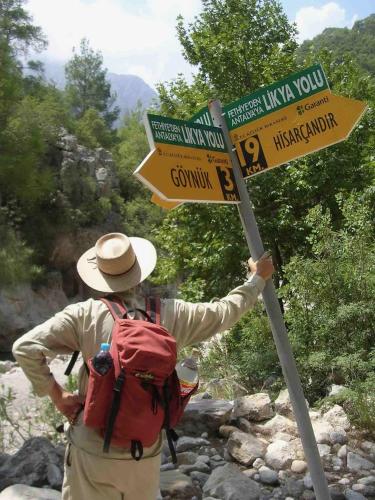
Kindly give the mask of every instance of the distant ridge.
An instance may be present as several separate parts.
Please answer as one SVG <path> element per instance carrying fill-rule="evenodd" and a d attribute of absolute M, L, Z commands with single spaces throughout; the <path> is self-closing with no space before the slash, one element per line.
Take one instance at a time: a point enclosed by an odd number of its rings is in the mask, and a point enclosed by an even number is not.
<path fill-rule="evenodd" d="M 137 106 L 139 101 L 143 108 L 148 108 L 153 102 L 157 101 L 158 95 L 143 79 L 135 75 L 121 75 L 113 73 L 107 73 L 108 80 L 110 81 L 112 89 L 117 95 L 116 104 L 120 109 L 120 117 L 114 126 L 119 126 L 124 115 L 134 110 Z M 43 61 L 45 69 L 45 73 L 47 80 L 53 81 L 58 88 L 63 89 L 65 85 L 64 65 L 55 62 L 47 61 Z"/>
<path fill-rule="evenodd" d="M 337 61 L 341 61 L 344 54 L 348 55 L 357 61 L 360 66 L 371 75 L 375 77 L 375 13 L 361 20 L 356 21 L 351 29 L 347 28 L 327 28 L 320 34 L 316 36 L 311 40 L 304 41 L 298 49 L 297 54 L 300 61 L 302 61 L 311 48 L 314 52 L 324 48 L 332 51 Z"/>

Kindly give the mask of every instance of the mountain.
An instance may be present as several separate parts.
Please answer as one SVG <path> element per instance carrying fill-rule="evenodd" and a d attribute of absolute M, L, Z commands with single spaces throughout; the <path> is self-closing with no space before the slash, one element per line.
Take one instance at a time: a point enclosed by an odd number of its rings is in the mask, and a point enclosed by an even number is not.
<path fill-rule="evenodd" d="M 139 101 L 143 108 L 148 108 L 153 102 L 157 101 L 157 93 L 140 77 L 133 75 L 123 75 L 112 73 L 107 73 L 107 77 L 111 84 L 112 91 L 116 93 L 117 97 L 115 103 L 120 109 L 120 116 L 115 126 L 120 124 L 123 116 L 136 108 Z M 63 89 L 65 85 L 64 65 L 55 62 L 47 61 L 43 61 L 46 78 L 54 82 L 58 88 Z"/>
<path fill-rule="evenodd" d="M 365 19 L 355 22 L 352 29 L 344 28 L 327 28 L 320 34 L 311 40 L 307 40 L 302 43 L 298 50 L 299 59 L 302 60 L 309 50 L 312 49 L 317 51 L 323 48 L 330 50 L 334 53 L 339 61 L 343 54 L 348 54 L 359 63 L 362 68 L 375 77 L 375 14 L 372 14 Z"/>

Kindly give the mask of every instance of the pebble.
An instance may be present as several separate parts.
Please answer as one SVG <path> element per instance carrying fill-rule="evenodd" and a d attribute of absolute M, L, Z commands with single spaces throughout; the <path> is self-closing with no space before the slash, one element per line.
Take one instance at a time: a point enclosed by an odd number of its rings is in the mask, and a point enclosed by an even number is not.
<path fill-rule="evenodd" d="M 270 485 L 277 485 L 279 484 L 279 480 L 277 472 L 267 467 L 263 466 L 261 466 L 259 470 L 260 481 L 265 484 Z"/>
<path fill-rule="evenodd" d="M 264 460 L 260 458 L 256 458 L 254 462 L 253 461 L 253 466 L 255 469 L 259 469 L 261 467 L 265 465 L 265 464 Z"/>
<path fill-rule="evenodd" d="M 306 471 L 307 467 L 307 463 L 305 461 L 299 460 L 294 460 L 292 463 L 291 468 L 292 472 L 298 473 L 302 473 Z"/>
<path fill-rule="evenodd" d="M 366 497 L 364 496 L 360 493 L 352 490 L 351 489 L 347 489 L 346 491 L 345 489 L 345 499 L 348 500 L 366 500 Z"/>
<path fill-rule="evenodd" d="M 352 485 L 351 489 L 354 491 L 362 493 L 366 490 L 366 485 L 359 483 L 357 483 Z"/>
<path fill-rule="evenodd" d="M 343 447 L 342 445 L 337 453 L 337 456 L 342 459 L 347 457 L 347 445 L 343 445 Z"/>
<path fill-rule="evenodd" d="M 371 476 L 373 475 L 365 477 L 359 479 L 358 482 L 358 483 L 366 485 L 375 485 L 375 476 Z"/>
<path fill-rule="evenodd" d="M 347 478 L 343 478 L 339 480 L 338 483 L 343 485 L 347 485 L 350 484 L 350 480 Z"/>

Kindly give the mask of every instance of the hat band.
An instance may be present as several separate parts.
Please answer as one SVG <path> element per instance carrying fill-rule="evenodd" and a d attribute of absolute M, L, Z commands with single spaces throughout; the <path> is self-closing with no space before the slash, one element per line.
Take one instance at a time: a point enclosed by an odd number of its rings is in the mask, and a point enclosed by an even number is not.
<path fill-rule="evenodd" d="M 131 271 L 135 266 L 137 262 L 137 260 L 136 258 L 134 262 L 132 265 L 127 271 L 120 273 L 114 274 L 106 272 L 102 270 L 98 267 L 98 270 L 103 274 L 108 275 L 106 276 L 116 277 L 125 275 Z"/>

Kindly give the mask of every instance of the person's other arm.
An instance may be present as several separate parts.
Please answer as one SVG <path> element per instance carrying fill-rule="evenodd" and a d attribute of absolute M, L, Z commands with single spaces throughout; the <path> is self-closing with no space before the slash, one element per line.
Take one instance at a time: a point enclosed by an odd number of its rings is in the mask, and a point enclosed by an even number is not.
<path fill-rule="evenodd" d="M 67 307 L 53 317 L 22 336 L 13 345 L 13 355 L 31 383 L 34 391 L 39 396 L 49 395 L 58 410 L 70 420 L 74 420 L 82 402 L 80 397 L 64 390 L 56 381 L 48 366 L 46 358 L 53 358 L 59 354 L 68 354 L 80 349 L 79 340 L 79 334 L 82 312 L 79 303 Z"/>
<path fill-rule="evenodd" d="M 271 258 L 265 256 L 255 262 L 250 258 L 248 262 L 252 275 L 247 282 L 231 291 L 227 296 L 215 302 L 205 303 L 191 303 L 179 300 L 165 300 L 162 304 L 162 321 L 165 327 L 175 336 L 179 349 L 192 344 L 206 340 L 217 333 L 222 332 L 232 327 L 240 318 L 246 312 L 254 306 L 260 293 L 263 291 L 266 281 L 271 278 L 274 269 Z"/>

